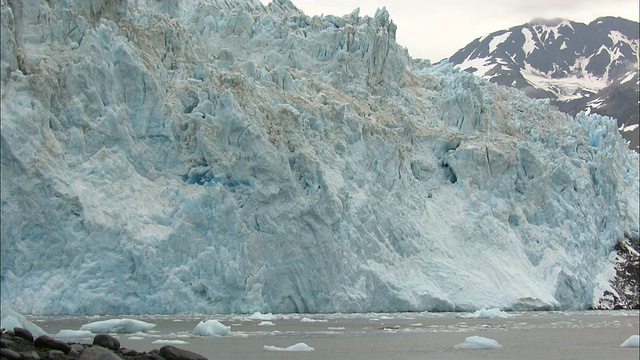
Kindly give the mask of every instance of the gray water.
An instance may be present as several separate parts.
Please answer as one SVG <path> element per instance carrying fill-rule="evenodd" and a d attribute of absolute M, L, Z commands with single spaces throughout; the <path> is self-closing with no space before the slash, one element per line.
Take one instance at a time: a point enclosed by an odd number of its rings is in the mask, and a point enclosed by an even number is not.
<path fill-rule="evenodd" d="M 341 314 L 313 315 L 276 315 L 278 319 L 270 320 L 275 325 L 259 325 L 262 320 L 252 320 L 246 315 L 205 316 L 201 315 L 166 316 L 35 317 L 28 318 L 53 336 L 62 329 L 77 330 L 86 323 L 114 318 L 130 318 L 157 324 L 153 330 L 144 334 L 114 334 L 123 347 L 143 351 L 158 349 L 167 343 L 153 343 L 158 340 L 185 342 L 174 346 L 198 353 L 212 359 L 435 359 L 640 359 L 639 348 L 620 348 L 621 344 L 629 337 L 640 333 L 639 311 L 585 311 L 581 312 L 517 312 L 505 319 L 487 319 L 459 318 L 460 314 L 446 313 Z M 200 320 L 218 320 L 231 328 L 230 336 L 195 337 L 192 332 Z M 493 339 L 504 346 L 500 349 L 463 350 L 453 348 L 467 337 L 475 335 Z M 284 348 L 302 342 L 315 349 L 311 352 L 275 352 L 263 350 L 265 345 Z M 64 339 L 90 344 L 91 339 Z"/>

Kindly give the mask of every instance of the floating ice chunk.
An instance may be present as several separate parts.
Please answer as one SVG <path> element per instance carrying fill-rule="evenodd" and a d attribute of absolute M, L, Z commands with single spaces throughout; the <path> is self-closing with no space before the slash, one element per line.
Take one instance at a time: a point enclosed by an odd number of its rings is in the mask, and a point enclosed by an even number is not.
<path fill-rule="evenodd" d="M 263 321 L 258 324 L 258 325 L 263 326 L 271 326 L 276 325 L 273 322 L 269 321 Z"/>
<path fill-rule="evenodd" d="M 263 314 L 259 312 L 255 312 L 251 316 L 247 317 L 252 320 L 262 320 L 266 321 L 275 320 L 278 318 L 271 313 L 265 314 Z"/>
<path fill-rule="evenodd" d="M 43 329 L 29 321 L 22 315 L 10 309 L 6 308 L 2 308 L 2 313 L 0 321 L 0 326 L 3 328 L 12 330 L 16 327 L 20 327 L 29 330 L 35 337 L 47 334 Z"/>
<path fill-rule="evenodd" d="M 213 335 L 224 336 L 229 335 L 230 331 L 230 327 L 223 324 L 217 320 L 209 320 L 205 321 L 201 321 L 193 330 L 194 335 L 205 336 L 209 336 Z"/>
<path fill-rule="evenodd" d="M 495 340 L 483 337 L 477 336 L 471 336 L 467 337 L 463 343 L 455 345 L 454 348 L 457 349 L 493 349 L 500 348 L 504 347 Z"/>
<path fill-rule="evenodd" d="M 159 339 L 161 340 L 156 340 L 151 343 L 155 344 L 189 344 L 188 342 L 180 340 L 167 340 Z"/>
<path fill-rule="evenodd" d="M 138 336 L 132 336 L 127 339 L 129 340 L 142 340 L 145 338 Z"/>
<path fill-rule="evenodd" d="M 91 331 L 81 330 L 61 330 L 56 334 L 53 336 L 56 338 L 63 338 L 84 339 L 89 339 L 94 337 L 94 335 Z"/>
<path fill-rule="evenodd" d="M 304 317 L 299 320 L 302 322 L 328 322 L 328 320 L 324 319 L 314 319 L 306 317 Z"/>
<path fill-rule="evenodd" d="M 636 347 L 640 347 L 640 335 L 632 335 L 625 341 L 619 346 L 622 347 L 631 347 L 629 348 Z"/>
<path fill-rule="evenodd" d="M 297 344 L 284 348 L 273 346 L 264 345 L 263 349 L 267 351 L 315 351 L 315 349 L 314 348 L 309 346 L 305 343 L 297 343 Z"/>
<path fill-rule="evenodd" d="M 498 319 L 509 318 L 512 316 L 502 311 L 497 308 L 487 309 L 483 308 L 473 313 L 463 314 L 456 315 L 456 317 L 461 318 L 468 318 L 489 319 Z"/>
<path fill-rule="evenodd" d="M 106 320 L 89 323 L 81 326 L 79 330 L 86 330 L 95 333 L 125 333 L 146 332 L 156 327 L 156 324 L 148 323 L 143 321 L 131 319 L 109 319 L 111 320 Z"/>

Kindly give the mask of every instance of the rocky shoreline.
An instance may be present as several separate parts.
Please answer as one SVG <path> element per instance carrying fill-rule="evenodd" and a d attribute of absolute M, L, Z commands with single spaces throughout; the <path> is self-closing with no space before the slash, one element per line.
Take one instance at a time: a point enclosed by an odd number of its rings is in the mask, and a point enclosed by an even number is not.
<path fill-rule="evenodd" d="M 640 239 L 627 235 L 626 238 L 615 246 L 616 254 L 614 266 L 616 273 L 615 277 L 610 280 L 611 290 L 605 291 L 594 308 L 601 310 L 636 309 L 640 309 Z"/>
<path fill-rule="evenodd" d="M 85 360 L 201 360 L 207 360 L 205 356 L 169 345 L 146 352 L 139 352 L 135 350 L 121 347 L 118 340 L 107 334 L 99 334 L 94 337 L 92 344 L 83 344 L 71 342 L 65 342 L 47 335 L 42 335 L 35 338 L 29 330 L 20 327 L 16 327 L 12 330 L 1 329 L 0 344 L 0 358 L 11 360 L 70 360 L 74 359 Z"/>

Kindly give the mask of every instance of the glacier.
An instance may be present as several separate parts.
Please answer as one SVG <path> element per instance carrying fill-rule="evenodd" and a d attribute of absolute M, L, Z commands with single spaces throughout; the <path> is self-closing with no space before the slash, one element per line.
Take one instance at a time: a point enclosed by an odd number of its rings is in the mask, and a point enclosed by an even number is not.
<path fill-rule="evenodd" d="M 266 6 L 257 0 L 152 1 L 148 0 L 1 0 L 1 303 L 25 314 L 125 314 L 437 311 L 584 309 L 595 304 L 615 273 L 611 255 L 616 244 L 626 239 L 639 240 L 638 155 L 627 149 L 614 119 L 582 113 L 573 118 L 554 110 L 546 100 L 532 100 L 516 90 L 500 87 L 444 64 L 411 58 L 395 38 L 397 27 L 384 7 L 371 16 L 361 16 L 358 9 L 344 16 L 307 16 L 288 0 L 275 0 Z"/>

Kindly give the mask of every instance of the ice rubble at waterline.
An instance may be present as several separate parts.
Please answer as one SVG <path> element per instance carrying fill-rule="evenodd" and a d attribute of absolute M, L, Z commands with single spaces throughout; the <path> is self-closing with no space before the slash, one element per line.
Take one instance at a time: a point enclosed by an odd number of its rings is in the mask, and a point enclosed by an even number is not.
<path fill-rule="evenodd" d="M 24 314 L 242 313 L 337 312 L 506 309 L 578 309 L 593 305 L 615 273 L 609 258 L 615 244 L 626 236 L 638 239 L 638 156 L 627 150 L 612 119 L 580 114 L 573 120 L 538 101 L 443 65 L 435 67 L 409 57 L 407 50 L 395 42 L 396 26 L 384 8 L 371 17 L 359 15 L 308 17 L 287 0 L 277 0 L 265 7 L 258 1 L 123 1 L 57 2 L 31 1 L 2 2 L 2 300 Z"/>

